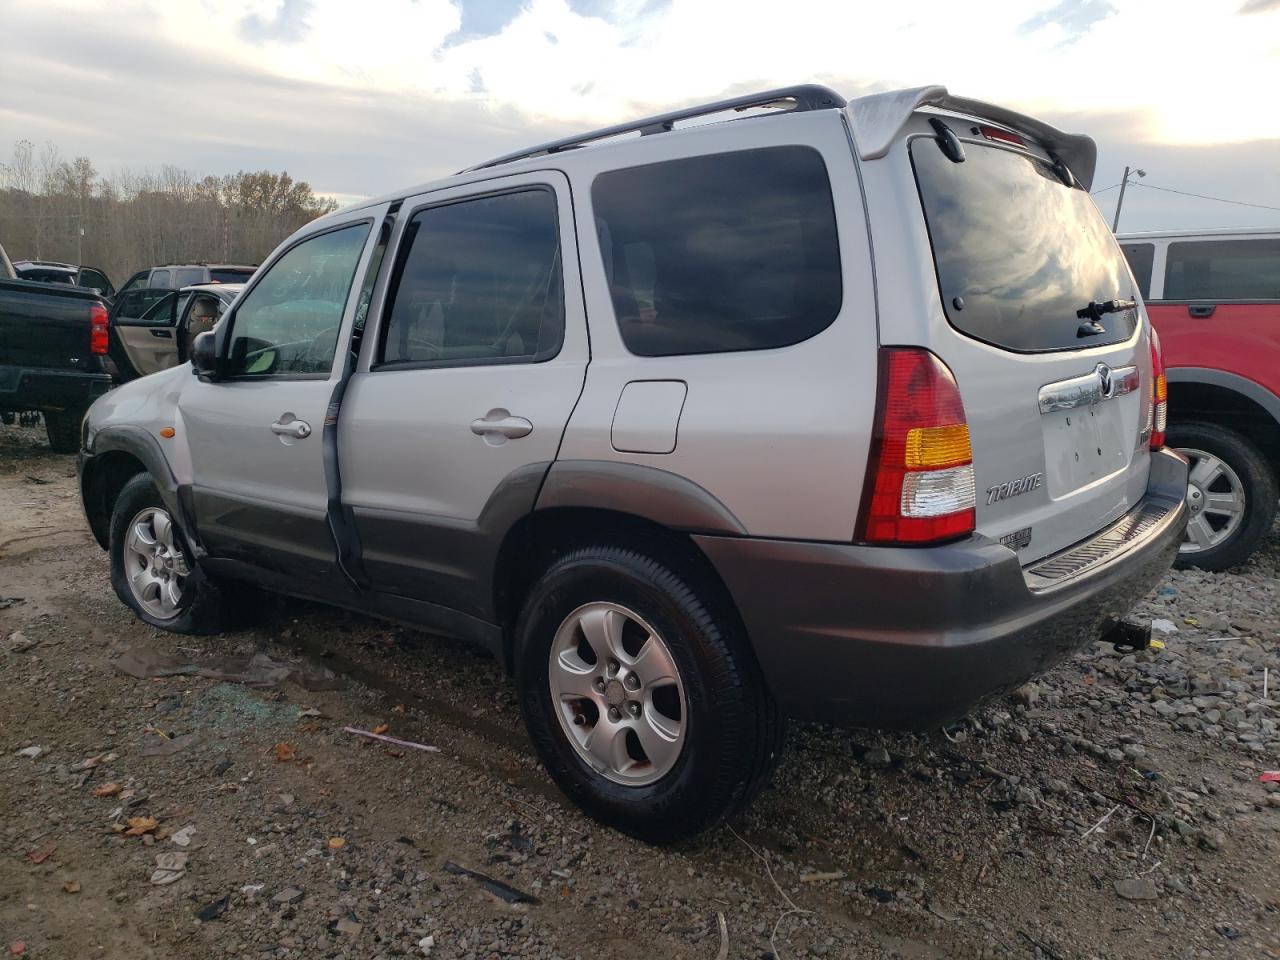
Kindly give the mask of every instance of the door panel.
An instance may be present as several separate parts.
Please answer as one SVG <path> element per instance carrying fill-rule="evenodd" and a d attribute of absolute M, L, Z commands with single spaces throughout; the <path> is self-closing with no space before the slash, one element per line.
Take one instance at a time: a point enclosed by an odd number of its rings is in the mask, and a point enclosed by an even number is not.
<path fill-rule="evenodd" d="M 566 424 L 583 386 L 588 350 L 567 181 L 559 174 L 542 173 L 506 178 L 406 201 L 397 226 L 397 253 L 386 290 L 377 292 L 369 316 L 380 318 L 343 403 L 339 445 L 344 504 L 352 509 L 360 536 L 364 570 L 376 589 L 450 607 L 481 618 L 491 618 L 491 572 L 498 544 L 510 525 L 531 508 L 543 475 L 555 457 Z M 557 329 L 562 308 L 563 336 Z"/>
<path fill-rule="evenodd" d="M 325 415 L 344 364 L 332 362 L 350 336 L 356 279 L 368 265 L 373 224 L 386 210 L 379 207 L 304 238 L 278 253 L 218 325 L 219 377 L 215 382 L 193 377 L 179 399 L 180 431 L 185 431 L 190 449 L 196 526 L 206 548 L 215 557 L 238 560 L 295 579 L 302 590 L 308 584 L 330 590 L 344 588 L 327 522 L 327 488 L 323 453 Z"/>
<path fill-rule="evenodd" d="M 173 327 L 165 326 L 122 326 L 116 328 L 118 336 L 131 364 L 139 374 L 144 376 L 176 365 L 177 357 Z"/>

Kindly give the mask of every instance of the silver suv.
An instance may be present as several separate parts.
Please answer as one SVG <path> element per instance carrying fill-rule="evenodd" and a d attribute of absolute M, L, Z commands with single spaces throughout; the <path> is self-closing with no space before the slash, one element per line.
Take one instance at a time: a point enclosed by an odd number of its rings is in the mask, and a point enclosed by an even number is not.
<path fill-rule="evenodd" d="M 244 591 L 263 587 L 393 618 L 483 644 L 514 673 L 531 739 L 553 779 L 595 817 L 659 842 L 699 832 L 746 804 L 771 774 L 788 715 L 883 727 L 928 727 L 958 716 L 1100 637 L 1141 642 L 1142 629 L 1121 620 L 1169 567 L 1185 528 L 1186 461 L 1161 445 L 1165 414 L 1159 360 L 1130 270 L 1087 192 L 1096 162 L 1093 141 L 933 86 L 846 101 L 833 91 L 809 85 L 711 104 L 532 148 L 317 220 L 282 243 L 184 365 L 132 382 L 97 401 L 86 420 L 81 478 L 86 516 L 111 561 L 114 590 L 146 623 L 178 632 L 214 631 L 248 607 Z"/>

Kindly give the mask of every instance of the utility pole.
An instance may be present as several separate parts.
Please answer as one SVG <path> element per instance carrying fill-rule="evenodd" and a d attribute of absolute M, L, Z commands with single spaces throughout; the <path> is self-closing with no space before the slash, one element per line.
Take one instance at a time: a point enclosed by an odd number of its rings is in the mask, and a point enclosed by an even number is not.
<path fill-rule="evenodd" d="M 1140 168 L 1131 170 L 1130 166 L 1126 166 L 1120 187 L 1120 191 L 1115 212 L 1113 223 L 1113 234 L 1118 232 L 1118 227 L 1124 196 L 1131 172 L 1141 178 L 1145 178 L 1146 172 Z"/>

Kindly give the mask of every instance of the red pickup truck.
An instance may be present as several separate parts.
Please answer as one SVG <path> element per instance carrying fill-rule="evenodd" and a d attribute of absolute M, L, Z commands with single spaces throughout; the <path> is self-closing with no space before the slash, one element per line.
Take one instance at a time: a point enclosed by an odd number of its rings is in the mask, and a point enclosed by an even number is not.
<path fill-rule="evenodd" d="M 1123 234 L 1118 237 L 1140 288 L 1163 348 L 1169 402 L 1167 442 L 1188 456 L 1192 464 L 1188 493 L 1191 516 L 1178 564 L 1219 571 L 1244 561 L 1271 532 L 1277 508 L 1277 474 L 1280 470 L 1280 229 L 1240 229 Z"/>

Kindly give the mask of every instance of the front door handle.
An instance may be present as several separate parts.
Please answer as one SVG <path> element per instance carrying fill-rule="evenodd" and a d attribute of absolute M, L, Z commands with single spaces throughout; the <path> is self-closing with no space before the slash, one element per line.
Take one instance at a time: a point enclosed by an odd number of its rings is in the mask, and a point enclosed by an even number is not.
<path fill-rule="evenodd" d="M 533 429 L 533 424 L 527 419 L 511 415 L 509 411 L 503 408 L 496 408 L 488 412 L 485 417 L 474 420 L 471 425 L 472 432 L 485 438 L 486 442 L 499 445 L 509 439 L 517 439 L 528 435 Z"/>
<path fill-rule="evenodd" d="M 303 439 L 311 435 L 311 426 L 306 422 L 296 418 L 290 413 L 286 413 L 277 421 L 271 424 L 270 430 L 278 436 L 296 439 Z"/>
<path fill-rule="evenodd" d="M 1216 304 L 1194 304 L 1188 306 L 1188 312 L 1190 317 L 1195 318 L 1208 318 L 1212 316 L 1216 309 Z"/>

